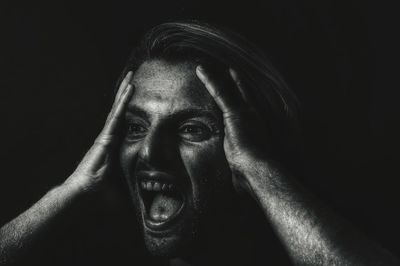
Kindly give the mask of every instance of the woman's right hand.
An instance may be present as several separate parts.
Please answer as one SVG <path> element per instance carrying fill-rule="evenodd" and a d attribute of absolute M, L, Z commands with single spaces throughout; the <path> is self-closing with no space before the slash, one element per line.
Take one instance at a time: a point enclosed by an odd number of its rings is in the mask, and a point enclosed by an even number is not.
<path fill-rule="evenodd" d="M 108 116 L 104 127 L 96 139 L 93 145 L 86 154 L 74 172 L 65 182 L 65 184 L 71 185 L 81 191 L 90 191 L 95 190 L 101 186 L 107 177 L 107 173 L 110 168 L 115 149 L 118 144 L 118 139 L 119 129 L 122 123 L 125 107 L 133 93 L 131 81 L 133 73 L 129 72 L 121 83 L 121 84 L 116 95 L 112 108 Z"/>

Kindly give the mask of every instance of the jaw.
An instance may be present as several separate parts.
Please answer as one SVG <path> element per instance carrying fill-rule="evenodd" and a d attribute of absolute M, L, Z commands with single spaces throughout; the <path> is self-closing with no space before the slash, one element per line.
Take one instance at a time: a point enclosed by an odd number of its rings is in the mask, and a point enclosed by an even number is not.
<path fill-rule="evenodd" d="M 192 218 L 185 212 L 179 215 L 169 223 L 159 227 L 161 230 L 156 230 L 151 227 L 145 217 L 145 210 L 141 209 L 139 213 L 142 227 L 145 244 L 147 249 L 153 256 L 171 258 L 182 256 L 192 249 L 193 243 L 197 233 L 197 228 Z"/>
<path fill-rule="evenodd" d="M 140 223 L 143 229 L 144 238 L 147 249 L 152 255 L 171 258 L 179 255 L 185 252 L 186 248 L 192 241 L 195 230 L 193 219 L 192 202 L 189 192 L 185 191 L 181 185 L 173 182 L 157 182 L 150 180 L 139 180 L 136 181 L 134 195 L 135 201 L 135 205 Z"/>
<path fill-rule="evenodd" d="M 147 174 L 140 175 L 140 171 L 134 173 L 135 178 L 130 179 L 130 185 L 132 194 L 134 201 L 138 219 L 143 231 L 145 243 L 148 250 L 152 255 L 171 258 L 183 256 L 194 256 L 193 252 L 203 249 L 204 245 L 208 246 L 214 237 L 219 237 L 221 232 L 214 230 L 217 227 L 215 223 L 226 210 L 229 204 L 219 204 L 221 197 L 228 201 L 229 198 L 224 197 L 226 191 L 219 189 L 221 185 L 215 185 L 208 183 L 190 183 L 190 178 L 177 178 L 173 176 L 164 177 L 162 173 L 155 175 L 158 179 L 151 180 L 151 175 Z M 181 180 L 186 183 L 180 184 L 175 180 Z M 170 183 L 173 185 L 170 190 L 166 190 L 170 188 Z M 225 215 L 224 222 L 228 222 Z M 156 183 L 157 180 L 162 182 Z"/>
<path fill-rule="evenodd" d="M 186 252 L 187 247 L 185 243 L 186 238 L 180 235 L 174 235 L 156 236 L 144 231 L 144 239 L 146 247 L 148 251 L 152 256 L 166 258 L 174 258 L 180 256 Z"/>

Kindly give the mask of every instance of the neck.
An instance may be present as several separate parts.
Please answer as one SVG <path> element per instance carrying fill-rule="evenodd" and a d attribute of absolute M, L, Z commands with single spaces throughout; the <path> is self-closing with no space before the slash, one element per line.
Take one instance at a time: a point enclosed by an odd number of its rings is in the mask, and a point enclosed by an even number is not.
<path fill-rule="evenodd" d="M 245 260 L 244 259 L 243 254 L 250 255 L 250 247 L 249 243 L 245 243 L 237 241 L 235 241 L 232 238 L 228 240 L 223 242 L 219 241 L 215 241 L 214 243 L 207 246 L 203 246 L 203 248 L 199 248 L 196 250 L 196 254 L 192 254 L 191 256 L 181 257 L 175 258 L 170 260 L 170 266 L 202 266 L 206 265 L 210 266 L 225 265 L 244 265 Z M 240 232 L 246 235 L 243 230 L 238 232 Z"/>

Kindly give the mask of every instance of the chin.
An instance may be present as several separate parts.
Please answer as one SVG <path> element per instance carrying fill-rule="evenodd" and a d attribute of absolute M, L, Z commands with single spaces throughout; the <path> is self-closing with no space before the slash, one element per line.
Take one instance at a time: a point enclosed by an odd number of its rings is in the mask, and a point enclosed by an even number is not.
<path fill-rule="evenodd" d="M 150 254 L 157 257 L 169 258 L 173 258 L 188 255 L 193 248 L 194 243 L 196 242 L 198 230 L 194 219 L 195 215 L 191 215 L 191 211 L 189 210 L 182 211 L 182 213 L 174 219 L 165 221 L 166 224 L 155 223 L 148 216 L 145 209 L 139 208 L 138 215 L 143 232 L 144 240 L 146 247 Z"/>
<path fill-rule="evenodd" d="M 182 256 L 187 252 L 187 245 L 184 243 L 188 242 L 178 236 L 171 236 L 157 237 L 149 235 L 145 233 L 144 238 L 146 247 L 150 254 L 156 257 L 171 258 Z"/>
<path fill-rule="evenodd" d="M 197 231 L 192 219 L 187 219 L 177 220 L 174 225 L 169 228 L 165 228 L 164 230 L 154 230 L 154 228 L 149 228 L 147 224 L 143 220 L 143 215 L 142 217 L 142 225 L 145 245 L 150 254 L 157 257 L 172 258 L 188 255 L 192 249 L 193 251 L 193 246 L 196 241 L 197 237 Z"/>

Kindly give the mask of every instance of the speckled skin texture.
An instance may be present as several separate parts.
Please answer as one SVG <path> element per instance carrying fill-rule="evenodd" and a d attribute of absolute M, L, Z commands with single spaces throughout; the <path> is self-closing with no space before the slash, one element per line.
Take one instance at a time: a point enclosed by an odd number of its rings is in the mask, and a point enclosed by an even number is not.
<path fill-rule="evenodd" d="M 190 63 L 182 63 L 174 64 L 159 60 L 155 60 L 143 63 L 136 72 L 133 78 L 135 90 L 126 112 L 127 123 L 143 127 L 144 134 L 126 134 L 121 151 L 121 164 L 131 189 L 134 202 L 138 212 L 139 220 L 143 227 L 145 241 L 148 248 L 153 254 L 158 255 L 172 256 L 193 245 L 194 240 L 198 238 L 198 232 L 207 225 L 208 231 L 213 231 L 212 227 L 211 214 L 218 206 L 223 206 L 222 202 L 229 197 L 223 197 L 229 190 L 231 181 L 229 168 L 225 156 L 223 148 L 223 126 L 221 113 L 211 97 L 195 74 L 195 65 Z M 136 178 L 136 174 L 142 170 L 156 171 L 166 173 L 183 184 L 186 202 L 183 213 L 167 232 L 161 236 L 154 236 L 144 224 L 144 209 L 140 207 Z M 193 132 L 185 132 L 188 125 Z"/>
<path fill-rule="evenodd" d="M 235 195 L 243 194 L 254 198 L 253 202 L 265 217 L 265 226 L 271 226 L 294 265 L 399 265 L 398 259 L 372 241 L 322 203 L 296 181 L 268 152 L 268 130 L 263 127 L 262 119 L 246 102 L 246 90 L 241 83 L 239 75 L 233 70 L 229 70 L 234 85 L 223 84 L 219 78 L 189 62 L 171 63 L 160 60 L 152 60 L 141 65 L 131 81 L 132 72 L 124 79 L 116 96 L 114 104 L 103 129 L 74 172 L 60 185 L 51 190 L 31 207 L 0 229 L 0 265 L 9 265 L 17 261 L 39 243 L 42 235 L 49 232 L 48 228 L 57 228 L 57 220 L 68 209 L 78 209 L 83 195 L 92 195 L 103 188 L 114 157 L 121 130 L 125 128 L 123 141 L 119 156 L 122 168 L 129 185 L 138 214 L 147 248 L 155 255 L 164 256 L 170 259 L 170 265 L 245 265 L 250 259 L 245 251 L 254 249 L 242 236 L 252 228 L 253 224 L 249 223 L 241 227 L 237 220 L 239 210 Z M 143 170 L 165 175 L 179 183 L 185 204 L 182 212 L 162 233 L 154 234 L 144 223 L 144 209 L 140 202 L 137 186 L 137 177 L 143 174 Z M 270 240 L 262 238 L 257 244 L 259 260 L 268 264 L 270 250 L 263 245 Z"/>

